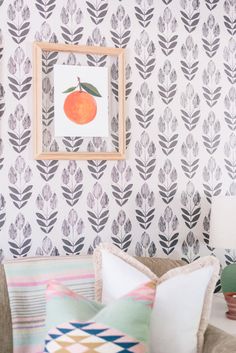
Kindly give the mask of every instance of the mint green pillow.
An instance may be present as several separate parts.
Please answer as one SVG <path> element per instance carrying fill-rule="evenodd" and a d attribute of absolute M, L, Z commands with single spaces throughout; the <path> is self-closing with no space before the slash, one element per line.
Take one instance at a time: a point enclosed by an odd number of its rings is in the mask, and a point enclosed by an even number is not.
<path fill-rule="evenodd" d="M 46 346 L 45 351 L 51 352 L 47 345 L 52 345 L 52 340 L 59 335 L 55 335 L 55 328 L 59 333 L 63 332 L 63 326 L 68 328 L 72 326 L 77 328 L 87 324 L 102 325 L 107 328 L 116 330 L 123 333 L 128 337 L 135 339 L 145 345 L 148 344 L 150 319 L 156 290 L 156 282 L 152 281 L 148 281 L 126 295 L 105 306 L 94 301 L 89 300 L 84 297 L 79 295 L 58 282 L 53 281 L 48 284 L 46 295 L 46 308 L 47 312 L 46 319 L 46 326 L 49 332 L 49 339 L 46 340 Z M 54 333 L 50 336 L 51 328 Z"/>
<path fill-rule="evenodd" d="M 46 297 L 46 327 L 47 331 L 54 327 L 63 322 L 77 320 L 86 321 L 98 313 L 104 306 L 104 305 L 91 300 L 85 298 L 79 295 L 75 292 L 71 290 L 67 287 L 56 281 L 50 281 L 47 286 Z"/>

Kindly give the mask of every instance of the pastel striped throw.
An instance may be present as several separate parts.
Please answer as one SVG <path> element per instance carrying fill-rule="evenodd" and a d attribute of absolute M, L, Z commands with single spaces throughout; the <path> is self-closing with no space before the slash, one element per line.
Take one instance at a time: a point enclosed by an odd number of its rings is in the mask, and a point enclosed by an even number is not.
<path fill-rule="evenodd" d="M 45 322 L 46 310 L 46 301 L 45 296 L 47 283 L 52 280 L 56 280 L 65 285 L 72 290 L 81 295 L 83 295 L 90 299 L 94 299 L 94 276 L 93 261 L 91 256 L 82 256 L 74 257 L 56 257 L 30 258 L 21 260 L 11 261 L 4 264 L 9 294 L 10 303 L 13 327 L 13 337 L 14 353 L 42 353 L 46 334 Z"/>

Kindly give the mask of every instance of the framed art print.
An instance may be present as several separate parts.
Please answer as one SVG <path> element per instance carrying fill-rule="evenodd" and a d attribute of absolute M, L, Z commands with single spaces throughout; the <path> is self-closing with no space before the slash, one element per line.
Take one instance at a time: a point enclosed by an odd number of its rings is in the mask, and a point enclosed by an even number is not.
<path fill-rule="evenodd" d="M 73 45 L 35 42 L 33 46 L 34 50 L 34 92 L 35 114 L 35 138 L 34 151 L 35 159 L 124 159 L 125 152 L 124 101 L 124 49 Z M 116 73 L 117 82 L 111 81 L 111 70 Z"/>

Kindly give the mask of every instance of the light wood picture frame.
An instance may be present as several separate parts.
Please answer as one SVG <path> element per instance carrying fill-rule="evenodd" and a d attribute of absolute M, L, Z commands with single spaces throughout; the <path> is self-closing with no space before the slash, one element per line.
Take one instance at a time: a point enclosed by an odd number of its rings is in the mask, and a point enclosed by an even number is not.
<path fill-rule="evenodd" d="M 125 64 L 125 49 L 102 47 L 73 45 L 41 42 L 33 42 L 33 48 L 34 92 L 34 158 L 37 160 L 114 160 L 121 160 L 125 158 L 125 118 L 124 114 L 125 90 L 125 72 L 124 68 Z M 75 152 L 67 151 L 45 151 L 43 147 L 43 125 L 42 120 L 43 112 L 42 95 L 43 69 L 42 56 L 44 52 L 66 53 L 74 53 L 77 55 L 98 55 L 109 57 L 115 57 L 117 64 L 118 75 L 117 84 L 117 101 L 118 117 L 117 148 L 111 151 L 100 152 L 100 151 L 91 152 L 87 151 L 79 151 Z"/>

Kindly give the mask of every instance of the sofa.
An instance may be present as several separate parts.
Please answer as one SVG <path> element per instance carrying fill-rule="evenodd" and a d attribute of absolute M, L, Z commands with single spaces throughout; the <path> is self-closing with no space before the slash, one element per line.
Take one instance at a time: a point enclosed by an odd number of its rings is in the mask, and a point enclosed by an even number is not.
<path fill-rule="evenodd" d="M 5 274 L 3 265 L 0 265 L 0 353 L 14 353 L 12 341 L 11 315 Z M 209 325 L 206 331 L 205 336 L 204 346 L 203 353 L 232 353 L 236 352 L 236 337 L 232 336 L 221 330 L 210 325 Z M 171 269 L 175 267 L 184 265 L 184 262 L 178 260 L 174 260 L 158 258 L 144 258 L 136 258 L 141 262 L 148 267 L 158 276 L 162 276 L 166 272 Z M 57 261 L 57 257 L 55 257 L 53 261 Z"/>

